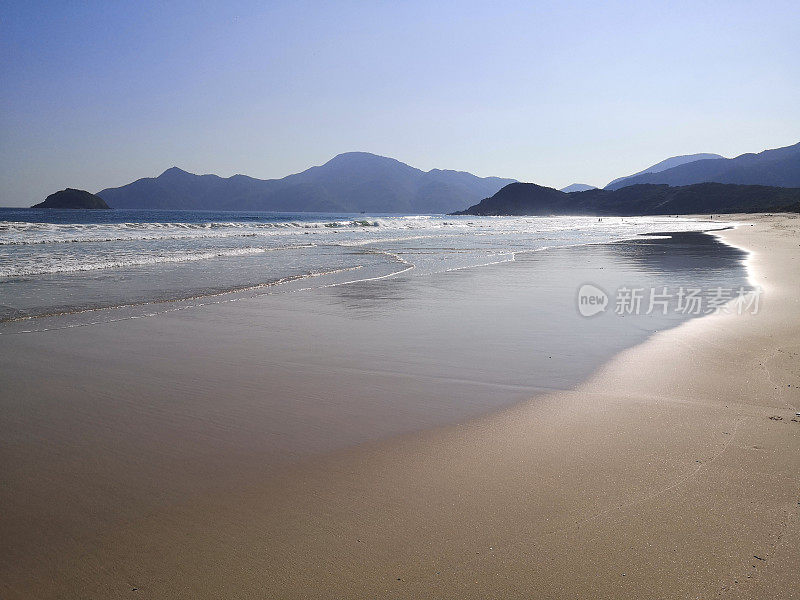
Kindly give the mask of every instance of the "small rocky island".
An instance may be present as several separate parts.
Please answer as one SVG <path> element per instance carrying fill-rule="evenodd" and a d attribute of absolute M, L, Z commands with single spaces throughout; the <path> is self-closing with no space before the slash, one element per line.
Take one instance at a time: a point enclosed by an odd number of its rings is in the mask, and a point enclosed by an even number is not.
<path fill-rule="evenodd" d="M 100 197 L 87 191 L 69 188 L 52 194 L 42 202 L 31 207 L 34 208 L 73 209 L 108 209 L 110 208 L 104 200 Z"/>

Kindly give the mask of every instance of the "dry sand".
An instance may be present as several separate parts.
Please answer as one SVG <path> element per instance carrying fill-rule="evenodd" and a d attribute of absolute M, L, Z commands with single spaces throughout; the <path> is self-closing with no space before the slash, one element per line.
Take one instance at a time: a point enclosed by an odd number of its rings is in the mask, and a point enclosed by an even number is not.
<path fill-rule="evenodd" d="M 87 507 L 103 525 L 88 543 L 78 539 L 65 544 L 53 532 L 53 548 L 41 544 L 41 565 L 26 563 L 17 571 L 4 571 L 0 580 L 4 598 L 706 598 L 794 598 L 800 591 L 800 421 L 793 418 L 800 405 L 800 219 L 790 216 L 737 217 L 744 226 L 720 233 L 725 240 L 755 252 L 750 261 L 754 282 L 764 288 L 760 315 L 713 315 L 658 334 L 645 343 L 620 354 L 580 387 L 537 397 L 511 409 L 462 424 L 353 447 L 269 473 L 268 482 L 229 487 L 209 481 L 202 501 L 180 495 L 153 499 L 150 514 L 120 512 L 111 523 L 102 517 L 108 506 Z M 77 443 L 73 454 L 87 461 L 90 454 Z M 146 469 L 129 475 L 146 486 Z M 17 537 L 32 525 L 19 520 Z"/>

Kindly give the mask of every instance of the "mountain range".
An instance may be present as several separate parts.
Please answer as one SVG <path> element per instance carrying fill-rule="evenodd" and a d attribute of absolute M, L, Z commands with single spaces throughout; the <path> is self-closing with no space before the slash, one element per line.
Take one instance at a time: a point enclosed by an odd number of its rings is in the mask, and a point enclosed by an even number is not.
<path fill-rule="evenodd" d="M 632 184 L 626 182 L 638 176 L 647 174 L 658 173 L 676 167 L 701 160 L 716 159 L 725 159 L 721 155 L 708 153 L 696 153 L 698 154 L 683 155 L 668 158 L 630 176 L 622 177 L 615 179 L 605 186 L 605 189 L 617 189 Z M 586 191 L 584 190 L 570 190 L 562 189 L 562 191 Z"/>
<path fill-rule="evenodd" d="M 787 187 L 800 187 L 800 143 L 791 146 L 763 151 L 757 154 L 749 153 L 730 159 L 725 158 L 695 159 L 683 164 L 656 171 L 652 167 L 644 172 L 609 183 L 605 189 L 612 190 L 636 184 L 665 184 L 673 186 L 682 186 L 705 182 L 710 182 Z"/>
<path fill-rule="evenodd" d="M 614 180 L 601 190 L 582 184 L 575 184 L 559 190 L 533 184 L 513 183 L 477 204 L 453 214 L 482 215 L 637 215 L 791 211 L 800 213 L 800 143 L 787 147 L 746 154 L 730 159 L 711 154 L 697 154 L 673 157 L 660 162 L 634 175 Z"/>
<path fill-rule="evenodd" d="M 482 216 L 519 215 L 547 216 L 552 215 L 613 215 L 618 216 L 766 212 L 791 211 L 800 213 L 800 188 L 789 188 L 707 182 L 691 185 L 674 187 L 664 184 L 638 184 L 614 190 L 602 190 L 598 189 L 567 193 L 555 189 L 528 183 L 513 183 L 503 188 L 496 194 L 465 210 L 453 214 Z"/>
<path fill-rule="evenodd" d="M 485 199 L 466 211 L 485 210 L 484 214 L 577 214 L 577 210 L 587 210 L 591 214 L 610 214 L 610 207 L 629 215 L 634 206 L 645 214 L 680 212 L 681 202 L 701 190 L 711 194 L 732 193 L 736 198 L 753 200 L 750 206 L 739 205 L 738 200 L 727 203 L 727 209 L 755 210 L 756 205 L 765 210 L 794 203 L 792 193 L 769 191 L 769 187 L 800 188 L 800 147 L 800 143 L 787 147 L 746 154 L 730 159 L 707 153 L 671 157 L 633 175 L 613 180 L 602 190 L 578 182 L 559 190 L 528 184 L 534 187 L 522 187 L 515 180 L 496 177 L 480 177 L 464 172 L 436 169 L 423 171 L 394 159 L 364 152 L 351 152 L 338 155 L 326 163 L 280 179 L 263 180 L 241 175 L 224 178 L 216 175 L 198 175 L 173 167 L 156 177 L 140 179 L 124 186 L 102 190 L 96 194 L 112 208 L 200 210 L 435 214 L 450 213 Z M 722 205 L 713 197 L 690 208 L 689 212 L 723 211 Z M 709 182 L 747 186 L 748 190 L 710 186 L 699 188 L 694 185 Z M 751 186 L 763 186 L 764 202 L 752 196 L 757 189 Z M 631 188 L 635 190 L 616 195 L 610 193 Z M 669 191 L 666 186 L 691 189 Z M 518 211 L 544 211 L 531 213 Z"/>
<path fill-rule="evenodd" d="M 280 179 L 263 180 L 241 175 L 224 178 L 214 175 L 195 175 L 173 166 L 157 177 L 140 179 L 121 187 L 104 189 L 97 194 L 113 208 L 180 209 L 197 210 L 236 210 L 302 212 L 447 213 L 493 194 L 514 180 L 495 177 L 482 178 L 465 172 L 435 169 L 425 172 L 394 159 L 363 152 L 350 152 L 338 155 L 326 163 Z"/>

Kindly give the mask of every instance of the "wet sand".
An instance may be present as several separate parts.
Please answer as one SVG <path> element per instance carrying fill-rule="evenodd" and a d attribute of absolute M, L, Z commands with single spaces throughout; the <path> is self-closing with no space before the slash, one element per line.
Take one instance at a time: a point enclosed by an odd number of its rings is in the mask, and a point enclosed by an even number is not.
<path fill-rule="evenodd" d="M 420 323 L 401 304 L 418 302 L 411 288 L 389 283 L 367 291 L 337 290 L 313 328 L 297 327 L 312 314 L 301 300 L 264 311 L 263 301 L 218 308 L 213 319 L 203 312 L 3 339 L 4 507 L 1 588 L 9 598 L 516 597 L 684 598 L 710 596 L 788 598 L 800 587 L 798 504 L 800 500 L 800 423 L 791 420 L 799 405 L 798 218 L 744 216 L 745 226 L 719 235 L 756 253 L 750 261 L 756 283 L 765 287 L 759 316 L 711 315 L 659 333 L 608 361 L 586 383 L 574 385 L 606 361 L 603 353 L 578 352 L 568 368 L 535 371 L 545 360 L 509 356 L 531 338 L 503 316 L 524 305 L 525 297 L 498 286 L 486 305 L 510 302 L 491 316 L 469 298 L 488 288 L 464 273 L 442 287 L 438 306 L 425 297 L 430 322 Z M 379 314 L 415 333 L 396 340 L 387 354 Z M 460 315 L 474 327 L 448 330 L 440 317 L 453 305 L 477 311 Z M 578 335 L 540 351 L 562 352 L 585 347 Z M 265 394 L 292 399 L 281 414 L 263 403 Z M 441 359 L 432 365 L 425 351 L 446 332 Z M 303 330 L 306 344 L 280 346 Z M 491 339 L 480 355 L 464 350 Z M 340 317 L 347 305 L 358 314 Z"/>

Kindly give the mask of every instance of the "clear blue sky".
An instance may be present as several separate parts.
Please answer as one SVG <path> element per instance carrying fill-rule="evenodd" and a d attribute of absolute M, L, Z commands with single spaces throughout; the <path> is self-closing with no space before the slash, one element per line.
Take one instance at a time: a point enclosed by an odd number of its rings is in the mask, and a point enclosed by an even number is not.
<path fill-rule="evenodd" d="M 343 151 L 362 150 L 390 156 L 421 168 L 452 168 L 484 175 L 499 175 L 560 187 L 576 181 L 600 185 L 672 155 L 713 151 L 727 156 L 800 142 L 800 2 L 761 2 L 403 2 L 168 3 L 156 2 L 0 2 L 0 205 L 29 205 L 66 186 L 95 191 L 159 173 L 174 164 L 192 172 L 279 177 L 323 162 Z"/>

